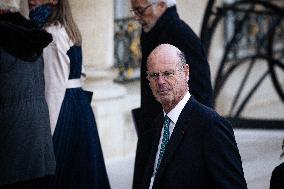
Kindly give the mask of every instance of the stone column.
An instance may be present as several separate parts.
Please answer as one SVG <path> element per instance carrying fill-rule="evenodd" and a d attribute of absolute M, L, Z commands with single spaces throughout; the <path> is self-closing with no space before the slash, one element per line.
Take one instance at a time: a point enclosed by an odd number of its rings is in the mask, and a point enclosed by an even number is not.
<path fill-rule="evenodd" d="M 87 78 L 84 87 L 86 89 L 94 92 L 92 104 L 96 118 L 99 133 L 105 158 L 112 158 L 116 156 L 120 156 L 122 153 L 123 145 L 123 129 L 125 117 L 125 111 L 123 101 L 126 94 L 126 89 L 120 85 L 113 83 L 113 80 L 118 74 L 112 70 L 114 45 L 113 34 L 114 22 L 113 17 L 114 13 L 113 0 L 86 0 L 82 1 L 74 0 L 70 0 L 70 3 L 74 18 L 82 33 L 83 41 L 83 62 L 86 68 Z"/>

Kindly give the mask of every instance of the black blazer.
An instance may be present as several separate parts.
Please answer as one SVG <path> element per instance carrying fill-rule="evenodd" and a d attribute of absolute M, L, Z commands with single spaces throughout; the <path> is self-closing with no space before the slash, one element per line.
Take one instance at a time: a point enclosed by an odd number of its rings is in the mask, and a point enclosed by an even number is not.
<path fill-rule="evenodd" d="M 198 103 L 192 95 L 181 113 L 176 124 L 158 171 L 156 175 L 153 187 L 155 189 L 159 188 L 164 189 L 215 189 L 243 189 L 247 187 L 243 172 L 241 159 L 234 136 L 232 128 L 228 122 L 213 110 Z M 134 175 L 133 186 L 134 189 L 144 189 L 149 188 L 151 176 L 153 172 L 154 163 L 159 141 L 162 125 L 162 113 L 154 122 L 151 129 L 144 131 L 138 139 L 138 143 L 136 155 Z"/>
<path fill-rule="evenodd" d="M 284 162 L 279 165 L 273 170 L 270 182 L 270 189 L 283 189 L 284 187 Z"/>

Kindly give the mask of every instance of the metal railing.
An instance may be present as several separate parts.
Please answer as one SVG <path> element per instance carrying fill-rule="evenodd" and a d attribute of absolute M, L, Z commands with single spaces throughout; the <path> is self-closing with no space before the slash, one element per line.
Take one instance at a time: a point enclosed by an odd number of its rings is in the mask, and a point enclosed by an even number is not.
<path fill-rule="evenodd" d="M 114 67 L 118 68 L 119 74 L 115 81 L 122 82 L 140 78 L 140 70 L 141 59 L 140 42 L 140 31 L 141 31 L 139 23 L 132 18 L 125 18 L 121 19 L 115 19 L 114 44 L 114 56 L 115 62 Z"/>

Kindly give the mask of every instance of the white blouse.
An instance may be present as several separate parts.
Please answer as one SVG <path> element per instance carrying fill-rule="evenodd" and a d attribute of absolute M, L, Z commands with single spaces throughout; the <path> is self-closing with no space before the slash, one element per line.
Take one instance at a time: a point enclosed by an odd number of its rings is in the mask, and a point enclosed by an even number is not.
<path fill-rule="evenodd" d="M 45 95 L 49 110 L 50 117 L 50 121 L 52 134 L 54 133 L 55 128 L 58 118 L 60 110 L 68 83 L 68 79 L 70 70 L 70 61 L 67 52 L 73 44 L 68 35 L 64 27 L 60 25 L 52 25 L 45 28 L 48 33 L 52 34 L 53 40 L 43 51 L 44 65 L 45 87 Z"/>

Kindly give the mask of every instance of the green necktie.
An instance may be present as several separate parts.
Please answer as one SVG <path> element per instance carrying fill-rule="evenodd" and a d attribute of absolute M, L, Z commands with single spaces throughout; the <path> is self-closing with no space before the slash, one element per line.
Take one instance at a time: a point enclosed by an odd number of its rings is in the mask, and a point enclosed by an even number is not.
<path fill-rule="evenodd" d="M 166 147 L 168 143 L 170 135 L 169 130 L 170 123 L 171 121 L 170 119 L 166 114 L 164 118 L 163 128 L 164 128 L 163 132 L 163 136 L 160 150 L 158 159 L 157 166 L 155 171 L 155 175 L 156 174 L 159 167 L 164 154 L 166 149 Z"/>

